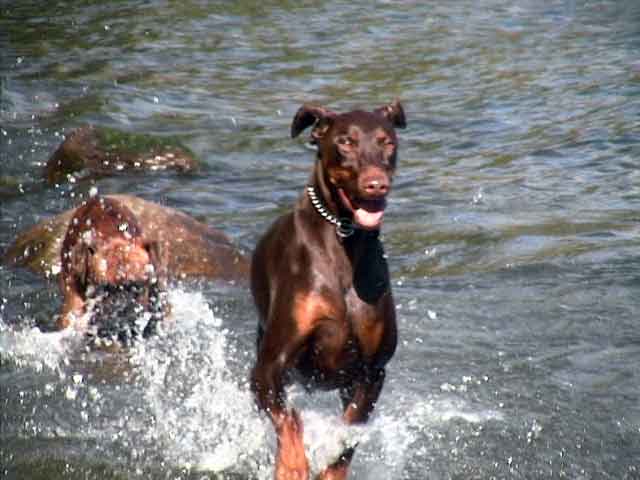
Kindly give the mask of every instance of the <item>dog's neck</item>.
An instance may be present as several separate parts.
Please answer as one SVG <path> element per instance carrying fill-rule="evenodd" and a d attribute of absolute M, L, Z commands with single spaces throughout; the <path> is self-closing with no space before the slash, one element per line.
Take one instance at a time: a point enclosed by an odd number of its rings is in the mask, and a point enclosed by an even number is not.
<path fill-rule="evenodd" d="M 319 224 L 323 229 L 325 238 L 342 246 L 352 268 L 352 275 L 351 279 L 352 285 L 359 297 L 366 303 L 375 304 L 390 288 L 388 269 L 382 243 L 379 238 L 379 230 L 365 230 L 358 228 L 352 228 L 347 236 L 342 234 L 340 220 L 331 213 L 327 216 L 328 208 L 321 204 L 323 200 L 319 193 L 318 187 L 310 184 L 307 188 L 303 202 L 303 208 L 307 209 L 313 217 L 317 217 Z"/>
<path fill-rule="evenodd" d="M 320 157 L 318 157 L 315 164 L 315 167 L 310 179 L 309 185 L 313 186 L 318 196 L 329 211 L 332 214 L 338 218 L 347 218 L 352 219 L 352 212 L 348 211 L 341 203 L 337 189 L 328 179 Z"/>
<path fill-rule="evenodd" d="M 318 157 L 315 167 L 305 191 L 305 195 L 303 201 L 303 205 L 307 208 L 311 210 L 328 224 L 333 227 L 337 236 L 341 239 L 350 237 L 354 234 L 356 227 L 353 222 L 353 214 L 350 210 L 346 209 L 339 199 L 338 189 L 327 179 L 320 158 Z"/>
<path fill-rule="evenodd" d="M 375 302 L 385 292 L 389 290 L 389 276 L 384 252 L 378 230 L 365 230 L 358 228 L 354 228 L 351 234 L 346 236 L 340 236 L 334 220 L 345 218 L 352 223 L 352 215 L 341 206 L 336 187 L 327 181 L 319 158 L 304 195 L 303 206 L 321 221 L 329 237 L 337 238 L 338 243 L 342 245 L 353 269 L 353 284 L 360 297 L 368 303 Z M 330 219 L 323 215 L 323 211 L 328 212 Z M 314 193 L 310 194 L 310 188 Z"/>

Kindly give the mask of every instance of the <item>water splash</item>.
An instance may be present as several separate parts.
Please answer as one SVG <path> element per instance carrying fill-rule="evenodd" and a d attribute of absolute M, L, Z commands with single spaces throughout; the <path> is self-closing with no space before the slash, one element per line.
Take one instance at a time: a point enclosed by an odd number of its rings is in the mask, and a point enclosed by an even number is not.
<path fill-rule="evenodd" d="M 16 366 L 15 370 L 33 370 L 29 381 L 19 388 L 25 392 L 20 404 L 32 402 L 38 412 L 29 425 L 31 435 L 79 443 L 78 447 L 89 465 L 99 459 L 118 469 L 137 473 L 164 470 L 190 472 L 207 476 L 236 476 L 266 480 L 272 478 L 276 436 L 267 418 L 257 410 L 248 382 L 253 353 L 252 347 L 243 346 L 229 319 L 221 318 L 211 307 L 202 293 L 171 290 L 169 294 L 173 320 L 158 336 L 136 344 L 128 350 L 115 353 L 98 352 L 85 349 L 81 336 L 66 332 L 43 333 L 36 329 L 14 330 L 0 321 L 0 356 Z M 470 406 L 447 389 L 428 399 L 392 389 L 384 392 L 370 422 L 361 426 L 347 426 L 341 421 L 340 401 L 335 391 L 310 394 L 295 384 L 287 390 L 289 401 L 302 413 L 305 447 L 314 475 L 335 460 L 346 447 L 358 445 L 352 466 L 354 479 L 402 478 L 418 448 L 429 450 L 426 440 L 454 420 L 480 425 L 492 419 L 501 419 L 500 414 Z M 13 430 L 24 430 L 18 424 Z M 47 368 L 49 375 L 40 374 Z"/>
<path fill-rule="evenodd" d="M 234 349 L 232 333 L 222 326 L 222 320 L 214 315 L 202 294 L 173 291 L 169 297 L 175 323 L 167 336 L 150 343 L 138 351 L 137 362 L 142 375 L 143 395 L 155 418 L 151 434 L 158 445 L 163 445 L 169 462 L 191 469 L 230 473 L 261 471 L 270 453 L 266 439 L 267 425 L 255 408 L 253 398 L 247 383 L 248 372 L 233 371 L 227 359 Z"/>
<path fill-rule="evenodd" d="M 223 327 L 223 322 L 213 314 L 202 295 L 196 293 L 172 292 L 169 296 L 175 316 L 175 325 L 167 339 L 149 347 L 138 356 L 143 377 L 145 403 L 149 404 L 155 418 L 152 434 L 157 448 L 162 448 L 168 461 L 192 470 L 222 474 L 239 474 L 266 480 L 272 478 L 275 447 L 275 433 L 266 417 L 258 412 L 248 384 L 249 366 L 234 370 L 229 360 L 231 355 L 238 355 L 234 333 Z M 379 412 L 368 424 L 361 426 L 347 426 L 341 421 L 340 402 L 335 392 L 317 392 L 311 395 L 300 386 L 294 385 L 286 389 L 290 403 L 300 410 L 304 426 L 304 441 L 312 472 L 317 473 L 337 459 L 345 447 L 358 445 L 353 474 L 360 478 L 400 478 L 406 461 L 408 448 L 415 438 L 406 419 L 397 417 L 399 412 L 394 409 Z"/>
<path fill-rule="evenodd" d="M 70 345 L 74 343 L 75 334 L 69 331 L 53 332 L 44 333 L 36 327 L 20 330 L 7 325 L 0 316 L 0 358 L 22 368 L 29 368 L 39 372 L 44 370 L 59 371 L 61 366 L 66 360 Z"/>

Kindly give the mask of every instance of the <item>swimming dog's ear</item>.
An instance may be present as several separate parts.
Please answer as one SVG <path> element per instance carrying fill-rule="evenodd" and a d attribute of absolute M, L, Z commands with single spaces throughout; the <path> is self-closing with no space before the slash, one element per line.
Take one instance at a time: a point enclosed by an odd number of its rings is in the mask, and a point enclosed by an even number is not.
<path fill-rule="evenodd" d="M 374 114 L 375 113 L 382 116 L 388 120 L 394 127 L 401 128 L 406 128 L 406 120 L 404 111 L 400 101 L 396 99 L 396 100 L 389 104 L 374 110 Z"/>
<path fill-rule="evenodd" d="M 160 259 L 160 249 L 159 245 L 157 241 L 149 241 L 144 244 L 144 248 L 147 252 L 152 263 L 154 267 L 159 263 Z"/>
<path fill-rule="evenodd" d="M 90 269 L 91 256 L 95 253 L 93 249 L 85 244 L 84 242 L 80 241 L 71 249 L 69 262 L 71 266 L 71 273 L 76 285 L 76 287 L 80 293 L 84 294 L 88 285 Z"/>
<path fill-rule="evenodd" d="M 337 115 L 332 111 L 321 106 L 310 104 L 304 104 L 297 112 L 292 122 L 291 129 L 291 134 L 292 138 L 296 137 L 305 129 L 315 124 L 315 126 L 311 133 L 313 139 L 316 140 L 324 134 L 328 128 L 330 121 Z"/>
<path fill-rule="evenodd" d="M 144 247 L 147 252 L 149 256 L 150 262 L 153 267 L 153 274 L 151 277 L 159 281 L 163 282 L 165 279 L 165 272 L 163 267 L 164 263 L 163 264 L 162 249 L 159 241 L 149 241 L 144 243 Z"/>

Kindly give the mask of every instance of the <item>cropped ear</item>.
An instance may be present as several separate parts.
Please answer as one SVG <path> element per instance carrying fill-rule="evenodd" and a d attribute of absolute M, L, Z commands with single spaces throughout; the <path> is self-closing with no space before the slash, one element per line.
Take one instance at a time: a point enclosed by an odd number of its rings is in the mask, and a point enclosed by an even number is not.
<path fill-rule="evenodd" d="M 374 110 L 374 114 L 375 113 L 382 116 L 388 120 L 394 127 L 401 128 L 406 128 L 406 123 L 405 114 L 402 106 L 399 100 L 395 100 L 389 104 Z"/>
<path fill-rule="evenodd" d="M 291 134 L 292 138 L 297 137 L 302 131 L 318 122 L 318 123 L 322 123 L 335 117 L 335 113 L 321 106 L 310 104 L 304 104 L 297 112 L 293 120 L 291 127 Z M 319 138 L 326 129 L 322 130 L 314 128 L 312 135 L 315 139 Z"/>

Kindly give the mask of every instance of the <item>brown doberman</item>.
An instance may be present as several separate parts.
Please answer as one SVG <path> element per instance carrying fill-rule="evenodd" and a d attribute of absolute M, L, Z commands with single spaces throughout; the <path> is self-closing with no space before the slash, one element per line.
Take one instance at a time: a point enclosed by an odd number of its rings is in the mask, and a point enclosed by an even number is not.
<path fill-rule="evenodd" d="M 302 422 L 295 409 L 287 407 L 284 387 L 295 379 L 309 388 L 338 389 L 344 407 L 343 419 L 348 424 L 365 423 L 374 407 L 383 386 L 386 364 L 394 354 L 397 340 L 395 312 L 386 260 L 378 235 L 395 168 L 398 141 L 394 127 L 406 127 L 404 110 L 398 101 L 370 112 L 356 111 L 339 114 L 317 105 L 303 105 L 292 120 L 291 135 L 295 137 L 312 125 L 311 140 L 319 150 L 308 186 L 292 211 L 277 219 L 258 243 L 252 259 L 251 288 L 260 318 L 258 330 L 257 357 L 251 380 L 258 406 L 268 413 L 277 433 L 276 480 L 308 479 L 309 465 L 304 451 Z M 319 479 L 346 479 L 354 448 L 350 447 L 343 451 L 340 457 L 319 474 Z"/>

